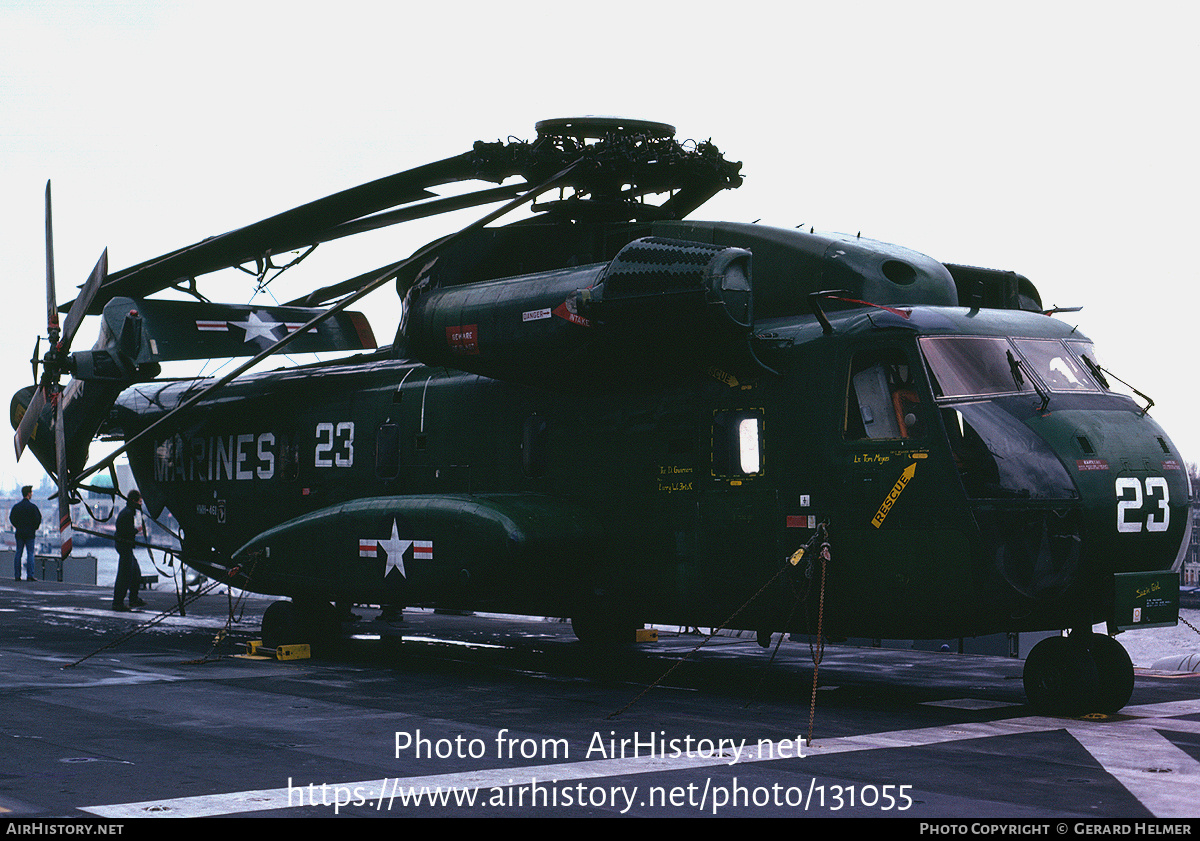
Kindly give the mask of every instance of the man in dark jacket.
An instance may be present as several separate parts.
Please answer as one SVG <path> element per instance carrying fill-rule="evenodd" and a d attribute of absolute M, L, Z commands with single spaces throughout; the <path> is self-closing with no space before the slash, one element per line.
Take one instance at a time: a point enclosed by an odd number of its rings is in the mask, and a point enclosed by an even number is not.
<path fill-rule="evenodd" d="M 126 506 L 117 517 L 115 529 L 115 541 L 118 554 L 118 567 L 111 610 L 120 611 L 127 611 L 132 607 L 140 607 L 146 603 L 137 596 L 141 578 L 140 569 L 133 553 L 134 543 L 138 528 L 137 516 L 141 508 L 141 495 L 136 489 L 128 493 Z M 127 592 L 129 596 L 129 607 L 125 606 L 124 601 Z"/>
<path fill-rule="evenodd" d="M 14 557 L 14 572 L 15 580 L 21 580 L 20 563 L 23 549 L 26 553 L 26 579 L 34 582 L 33 568 L 36 532 L 42 520 L 39 508 L 31 501 L 32 487 L 27 485 L 22 488 L 23 499 L 14 506 L 10 513 L 10 521 L 15 529 L 16 549 Z"/>

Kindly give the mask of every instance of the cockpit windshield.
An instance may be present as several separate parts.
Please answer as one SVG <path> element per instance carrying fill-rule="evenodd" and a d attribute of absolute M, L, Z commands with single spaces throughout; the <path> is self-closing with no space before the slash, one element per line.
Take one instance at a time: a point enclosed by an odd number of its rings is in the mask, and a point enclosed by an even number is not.
<path fill-rule="evenodd" d="M 1015 339 L 1014 343 L 1037 376 L 1051 391 L 1098 391 L 1099 387 L 1084 367 L 1064 346 L 1062 342 L 1055 340 L 1043 340 Z"/>
<path fill-rule="evenodd" d="M 1009 339 L 1002 337 L 968 336 L 922 337 L 920 342 L 932 376 L 935 395 L 939 400 L 986 397 L 1033 392 L 1044 395 L 1039 383 L 1052 392 L 1102 391 L 1084 357 L 1075 355 L 1090 349 L 1090 343 L 1061 341 L 1056 339 Z"/>
<path fill-rule="evenodd" d="M 1052 393 L 1098 392 L 1097 369 L 1089 358 L 1090 342 L 978 336 L 927 336 L 920 339 L 938 405 L 966 494 L 971 499 L 1078 499 L 1077 488 L 1052 447 L 1023 420 L 1034 404 L 998 398 L 1035 392 L 1042 399 L 1041 410 L 1048 408 Z"/>
<path fill-rule="evenodd" d="M 1019 361 L 1007 339 L 1000 337 L 967 336 L 963 337 L 925 337 L 921 339 L 921 345 L 932 372 L 935 396 L 940 398 L 974 397 L 1031 392 L 1035 389 L 1020 369 Z"/>

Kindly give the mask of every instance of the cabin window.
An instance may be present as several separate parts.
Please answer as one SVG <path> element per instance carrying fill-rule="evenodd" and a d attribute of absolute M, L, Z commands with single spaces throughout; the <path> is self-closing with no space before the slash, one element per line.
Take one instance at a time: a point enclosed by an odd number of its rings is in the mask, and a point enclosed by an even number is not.
<path fill-rule="evenodd" d="M 763 448 L 763 413 L 760 409 L 720 411 L 715 413 L 713 427 L 713 475 L 720 477 L 747 477 L 761 475 L 764 467 Z"/>
<path fill-rule="evenodd" d="M 400 433 L 398 425 L 389 421 L 379 427 L 376 437 L 375 468 L 377 477 L 383 479 L 393 479 L 397 477 L 399 472 L 400 450 Z"/>
<path fill-rule="evenodd" d="M 853 359 L 847 403 L 845 434 L 849 440 L 874 439 L 903 439 L 923 435 L 923 415 L 918 388 L 907 355 L 898 348 L 877 348 L 858 352 Z"/>
<path fill-rule="evenodd" d="M 751 475 L 759 473 L 761 466 L 760 437 L 760 420 L 754 416 L 738 420 L 738 452 L 739 460 L 738 465 L 741 473 Z"/>
<path fill-rule="evenodd" d="M 544 417 L 534 414 L 526 419 L 523 426 L 522 447 L 522 468 L 525 476 L 531 478 L 538 478 L 545 475 L 548 465 L 548 422 Z"/>

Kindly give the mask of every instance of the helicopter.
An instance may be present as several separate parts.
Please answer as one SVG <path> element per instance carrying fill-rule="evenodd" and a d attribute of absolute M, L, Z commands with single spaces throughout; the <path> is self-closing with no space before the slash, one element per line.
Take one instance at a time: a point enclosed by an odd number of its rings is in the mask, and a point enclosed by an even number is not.
<path fill-rule="evenodd" d="M 1023 685 L 1032 706 L 1051 713 L 1116 712 L 1130 700 L 1134 668 L 1116 633 L 1177 622 L 1179 567 L 1190 536 L 1189 481 L 1181 454 L 1143 406 L 1112 386 L 1090 340 L 1045 309 L 1036 285 L 1016 272 L 955 264 L 859 236 L 687 218 L 714 194 L 741 185 L 741 163 L 727 160 L 711 142 L 681 143 L 668 123 L 591 116 L 538 122 L 535 141 L 476 142 L 469 152 L 362 185 L 108 275 L 107 251 L 58 326 L 47 186 L 47 289 L 50 347 L 11 406 L 18 457 L 27 446 L 60 484 L 60 507 L 124 453 L 152 517 L 168 507 L 182 525 L 181 561 L 204 574 L 248 591 L 282 597 L 263 616 L 264 642 L 333 633 L 344 606 L 431 607 L 570 617 L 577 638 L 592 645 L 624 642 L 645 622 L 716 627 L 735 615 L 739 628 L 827 637 L 942 639 L 1004 632 L 1057 631 L 1028 652 Z M 198 277 L 235 266 L 261 278 L 278 269 L 272 258 L 389 225 L 488 204 L 500 207 L 398 261 L 273 307 L 212 303 L 200 293 Z M 379 347 L 365 315 L 348 309 L 370 291 L 393 282 L 404 308 L 393 342 Z M 162 378 L 163 361 L 251 356 L 222 378 Z M 348 351 L 339 359 L 248 374 L 250 367 L 283 349 Z M 91 351 L 69 350 L 85 314 L 101 316 L 100 337 Z M 500 185 L 444 197 L 432 189 L 461 180 Z M 123 442 L 116 452 L 87 467 L 93 439 Z M 526 204 L 530 217 L 492 224 Z M 174 289 L 190 301 L 150 297 Z"/>

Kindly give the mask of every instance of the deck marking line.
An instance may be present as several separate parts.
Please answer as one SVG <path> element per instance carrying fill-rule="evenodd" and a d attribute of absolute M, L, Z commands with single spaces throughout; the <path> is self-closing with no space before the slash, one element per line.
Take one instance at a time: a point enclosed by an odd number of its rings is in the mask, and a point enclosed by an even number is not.
<path fill-rule="evenodd" d="M 1191 722 L 1169 720 L 1169 716 L 1200 713 L 1200 700 L 1127 707 L 1128 714 L 1147 716 L 1143 719 L 1095 722 L 1034 716 L 983 723 L 967 723 L 819 740 L 802 750 L 806 758 L 869 750 L 925 746 L 960 741 L 1065 729 L 1156 817 L 1175 816 L 1180 793 L 1200 791 L 1200 766 L 1152 728 L 1191 730 Z M 544 784 L 730 765 L 729 755 L 708 757 L 612 759 L 493 769 L 405 778 L 389 778 L 343 783 L 326 783 L 328 787 L 370 792 L 371 808 L 386 784 L 385 798 L 398 786 L 401 790 L 491 788 L 527 785 L 534 779 Z M 155 816 L 200 817 L 310 806 L 309 801 L 297 802 L 296 788 L 308 790 L 309 780 L 295 781 L 289 797 L 288 787 L 118 804 L 81 807 L 81 811 L 112 819 Z M 757 744 L 747 743 L 741 763 L 778 761 L 781 757 L 760 757 Z M 1153 773 L 1143 770 L 1153 766 L 1152 756 L 1177 773 Z M 1153 746 L 1151 756 L 1136 749 L 1143 737 Z M 780 742 L 770 744 L 777 755 Z"/>
<path fill-rule="evenodd" d="M 1194 817 L 1196 792 L 1200 790 L 1200 763 L 1152 728 L 1139 723 L 1135 727 L 1141 732 L 1135 737 L 1127 724 L 1118 728 L 1068 728 L 1068 732 L 1156 818 Z"/>
<path fill-rule="evenodd" d="M 487 788 L 526 785 L 534 779 L 543 784 L 701 768 L 730 767 L 732 754 L 710 757 L 653 758 L 596 760 L 550 765 L 522 766 L 397 779 L 393 778 L 327 784 L 329 791 L 336 787 L 371 792 L 371 806 L 386 783 L 385 799 L 396 786 L 403 790 Z M 288 787 L 122 804 L 81 807 L 82 811 L 113 819 L 156 816 L 199 817 L 309 806 L 307 798 L 302 803 L 295 790 L 302 787 L 307 795 L 309 780 L 295 781 L 290 800 Z M 889 748 L 906 747 L 1064 728 L 1062 719 L 1031 718 L 985 724 L 965 724 L 822 740 L 802 750 L 805 757 Z M 796 759 L 794 755 L 780 757 L 779 741 L 765 745 L 761 759 L 758 745 L 747 743 L 740 764 Z M 793 754 L 796 742 L 790 742 Z"/>

